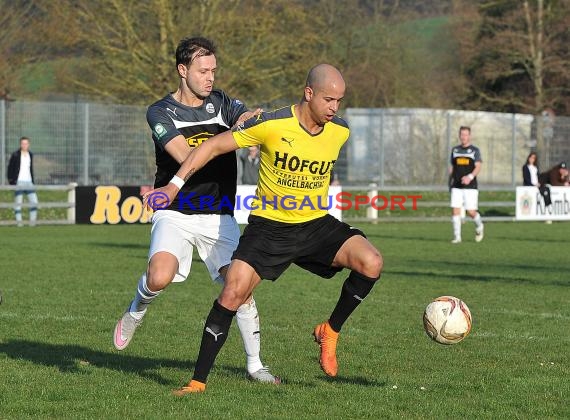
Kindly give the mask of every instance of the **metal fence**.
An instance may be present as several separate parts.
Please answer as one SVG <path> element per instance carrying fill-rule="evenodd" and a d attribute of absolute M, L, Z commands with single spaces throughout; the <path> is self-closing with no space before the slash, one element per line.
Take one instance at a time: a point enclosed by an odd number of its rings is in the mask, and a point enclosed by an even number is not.
<path fill-rule="evenodd" d="M 126 185 L 152 184 L 154 171 L 154 150 L 146 120 L 146 107 L 110 105 L 86 103 L 37 102 L 16 101 L 12 102 L 0 101 L 0 139 L 2 158 L 2 184 L 6 183 L 6 166 L 10 153 L 19 148 L 19 138 L 24 135 L 31 139 L 31 149 L 34 153 L 34 173 L 37 184 L 65 184 L 69 182 L 77 182 L 82 185 L 106 183 Z"/>
<path fill-rule="evenodd" d="M 472 131 L 472 143 L 480 148 L 483 160 L 482 171 L 478 177 L 481 185 L 513 186 L 522 184 L 522 167 L 530 150 L 536 146 L 536 120 L 532 115 L 495 113 L 470 111 L 418 109 L 347 109 L 346 114 L 351 130 L 351 137 L 346 149 L 346 162 L 342 171 L 346 180 L 352 183 L 374 181 L 380 186 L 423 186 L 446 185 L 451 147 L 459 143 L 458 134 L 459 126 L 470 126 Z M 547 154 L 541 157 L 542 169 L 546 170 L 549 166 L 570 158 L 570 117 L 558 117 L 555 121 L 548 115 L 543 123 Z"/>
<path fill-rule="evenodd" d="M 376 183 L 381 187 L 446 185 L 450 148 L 457 143 L 458 126 L 467 125 L 472 127 L 473 143 L 481 149 L 484 165 L 479 178 L 482 185 L 513 186 L 521 183 L 521 168 L 530 149 L 536 144 L 536 120 L 532 115 L 443 110 L 408 109 L 348 109 L 343 114 L 351 128 L 351 137 L 341 154 L 335 169 L 342 184 Z M 7 161 L 11 152 L 18 149 L 21 135 L 31 138 L 31 149 L 35 154 L 34 165 L 36 184 L 66 184 L 73 181 L 81 185 L 105 184 L 126 185 L 152 184 L 154 177 L 154 148 L 145 117 L 146 107 L 73 102 L 1 101 L 0 106 L 0 183 L 5 186 Z M 540 159 L 543 167 L 570 158 L 570 118 L 545 116 L 544 131 L 548 154 Z"/>

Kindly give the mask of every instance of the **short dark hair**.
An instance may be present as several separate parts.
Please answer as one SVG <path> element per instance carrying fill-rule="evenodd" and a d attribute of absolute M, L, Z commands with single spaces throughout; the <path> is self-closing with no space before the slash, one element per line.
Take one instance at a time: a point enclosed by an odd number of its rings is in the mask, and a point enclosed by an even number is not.
<path fill-rule="evenodd" d="M 24 136 L 23 135 L 20 139 L 20 142 L 24 140 L 26 140 L 30 141 L 30 139 L 28 137 Z"/>
<path fill-rule="evenodd" d="M 459 133 L 464 130 L 467 130 L 470 134 L 471 132 L 471 128 L 468 126 L 461 126 L 459 129 Z"/>
<path fill-rule="evenodd" d="M 201 56 L 215 55 L 216 51 L 216 47 L 212 41 L 203 37 L 188 37 L 181 40 L 178 45 L 176 51 L 176 67 L 180 64 L 189 65 L 194 58 Z"/>

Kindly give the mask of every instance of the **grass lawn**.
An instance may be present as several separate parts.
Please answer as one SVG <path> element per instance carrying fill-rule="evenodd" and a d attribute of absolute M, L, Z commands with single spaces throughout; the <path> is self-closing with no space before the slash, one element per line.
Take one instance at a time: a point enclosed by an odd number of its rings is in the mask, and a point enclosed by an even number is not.
<path fill-rule="evenodd" d="M 570 418 L 570 380 L 570 262 L 569 253 L 570 223 L 487 223 L 484 242 L 473 243 L 473 224 L 464 225 L 463 244 L 451 246 L 451 223 L 391 223 L 358 225 L 384 254 L 385 266 L 382 280 L 347 322 L 339 340 L 339 377 L 327 378 L 318 367 L 318 350 L 310 335 L 314 326 L 326 319 L 335 304 L 346 272 L 324 281 L 293 266 L 275 283 L 263 282 L 255 292 L 262 322 L 262 358 L 286 383 L 278 386 L 251 383 L 245 379 L 245 357 L 235 323 L 210 376 L 206 394 L 176 398 L 170 392 L 190 380 L 204 321 L 219 288 L 209 280 L 205 266 L 196 257 L 189 281 L 170 286 L 152 306 L 129 348 L 118 353 L 111 344 L 114 325 L 132 297 L 138 277 L 145 268 L 149 237 L 149 225 L 0 227 L 0 288 L 3 298 L 0 311 L 0 418 L 159 418 L 420 418 Z M 456 295 L 467 303 L 474 317 L 472 334 L 455 346 L 443 346 L 429 340 L 422 327 L 422 310 L 435 296 Z"/>

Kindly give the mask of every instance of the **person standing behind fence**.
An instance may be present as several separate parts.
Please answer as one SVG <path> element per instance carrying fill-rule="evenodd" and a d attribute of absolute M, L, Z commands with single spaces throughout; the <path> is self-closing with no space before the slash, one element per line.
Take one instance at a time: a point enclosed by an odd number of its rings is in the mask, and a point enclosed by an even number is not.
<path fill-rule="evenodd" d="M 260 154 L 258 146 L 251 146 L 247 148 L 247 154 L 241 151 L 246 149 L 240 149 L 240 153 L 239 157 L 242 168 L 242 184 L 247 185 L 257 185 L 259 177 L 260 159 L 259 154 Z"/>
<path fill-rule="evenodd" d="M 540 185 L 538 177 L 539 172 L 537 155 L 535 152 L 531 152 L 528 156 L 525 164 L 522 168 L 523 182 L 523 186 L 534 186 L 539 187 Z"/>
<path fill-rule="evenodd" d="M 37 221 L 37 209 L 38 199 L 35 189 L 33 173 L 33 155 L 30 150 L 30 139 L 26 137 L 20 137 L 20 148 L 11 155 L 8 166 L 8 181 L 10 185 L 17 185 L 17 189 L 15 193 L 15 216 L 18 227 L 23 226 L 22 215 L 22 206 L 24 193 L 26 195 L 30 206 L 29 212 L 30 226 L 35 226 Z"/>
<path fill-rule="evenodd" d="M 476 226 L 475 235 L 475 241 L 478 242 L 482 241 L 484 228 L 481 217 L 478 211 L 478 189 L 477 176 L 481 169 L 482 160 L 480 150 L 475 146 L 471 144 L 471 128 L 463 125 L 459 130 L 460 145 L 453 147 L 450 158 L 451 194 L 452 222 L 454 238 L 451 242 L 455 244 L 461 243 L 461 207 L 465 208 L 466 212 L 473 220 Z"/>

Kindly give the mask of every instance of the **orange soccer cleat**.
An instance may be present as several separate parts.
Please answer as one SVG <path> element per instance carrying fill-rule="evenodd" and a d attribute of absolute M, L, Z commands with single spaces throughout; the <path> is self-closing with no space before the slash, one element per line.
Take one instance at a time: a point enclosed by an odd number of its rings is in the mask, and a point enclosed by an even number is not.
<path fill-rule="evenodd" d="M 329 376 L 333 377 L 337 375 L 338 369 L 338 365 L 336 355 L 336 349 L 339 333 L 334 331 L 330 326 L 328 322 L 324 322 L 324 323 L 317 325 L 313 333 L 315 340 L 320 345 L 320 365 L 323 371 Z"/>
<path fill-rule="evenodd" d="M 173 394 L 177 396 L 183 396 L 192 393 L 200 393 L 204 392 L 206 387 L 205 383 L 200 382 L 195 380 L 191 380 L 188 384 L 188 385 L 179 389 L 173 390 Z"/>

